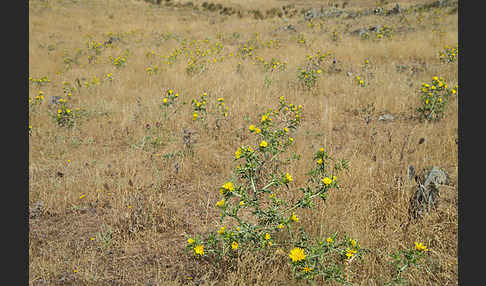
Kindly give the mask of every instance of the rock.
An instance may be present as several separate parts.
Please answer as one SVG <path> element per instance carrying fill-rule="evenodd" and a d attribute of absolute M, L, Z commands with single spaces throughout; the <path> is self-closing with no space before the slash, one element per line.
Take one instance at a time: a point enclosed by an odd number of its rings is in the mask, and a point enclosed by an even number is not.
<path fill-rule="evenodd" d="M 376 15 L 380 15 L 384 13 L 384 8 L 380 7 L 376 7 L 373 11 L 374 14 Z"/>
<path fill-rule="evenodd" d="M 433 166 L 430 170 L 426 168 L 419 174 L 414 176 L 415 171 L 413 170 L 413 166 L 409 166 L 408 173 L 409 178 L 414 177 L 417 184 L 415 191 L 410 200 L 409 215 L 414 219 L 422 217 L 424 213 L 436 208 L 440 194 L 439 189 L 440 186 L 449 184 L 449 177 L 447 173 L 436 166 Z"/>
<path fill-rule="evenodd" d="M 39 217 L 42 213 L 43 211 L 43 205 L 42 201 L 39 201 L 33 205 L 30 209 L 30 213 L 29 216 L 31 219 Z"/>
<path fill-rule="evenodd" d="M 304 19 L 307 21 L 309 21 L 313 19 L 319 18 L 321 15 L 317 8 L 312 8 L 306 11 L 305 11 L 304 15 Z"/>
<path fill-rule="evenodd" d="M 385 114 L 383 115 L 382 115 L 378 117 L 378 121 L 390 121 L 394 120 L 394 119 L 393 115 L 389 114 Z"/>

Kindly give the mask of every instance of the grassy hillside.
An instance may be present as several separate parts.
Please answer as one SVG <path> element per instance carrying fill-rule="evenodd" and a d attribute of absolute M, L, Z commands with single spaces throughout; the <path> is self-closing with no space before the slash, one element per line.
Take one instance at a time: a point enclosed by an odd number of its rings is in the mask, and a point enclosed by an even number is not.
<path fill-rule="evenodd" d="M 311 280 L 318 285 L 397 285 L 399 278 L 411 285 L 456 285 L 458 277 L 457 241 L 458 103 L 458 66 L 457 62 L 458 26 L 457 1 L 395 1 L 258 1 L 164 1 L 110 0 L 106 1 L 30 0 L 29 5 L 29 285 L 71 284 L 76 285 L 304 285 Z M 228 181 L 236 185 L 235 195 L 244 181 L 233 172 L 247 157 L 236 160 L 235 152 L 242 146 L 251 146 L 264 163 L 255 175 L 256 185 L 288 173 L 293 178 L 258 197 L 267 208 L 277 198 L 294 206 L 303 195 L 299 188 L 309 185 L 309 170 L 317 167 L 315 155 L 322 148 L 332 158 L 324 175 L 334 179 L 330 185 L 320 179 L 312 183 L 326 189 L 326 200 L 315 199 L 315 209 L 299 208 L 292 209 L 299 221 L 288 221 L 287 229 L 268 231 L 270 239 L 262 238 L 263 247 L 240 238 L 238 249 L 228 249 L 229 257 L 219 264 L 206 241 L 204 255 L 197 254 L 187 238 L 203 240 L 223 227 L 234 230 L 236 219 L 227 216 L 221 223 L 221 186 Z M 416 219 L 410 215 L 417 182 L 408 178 L 407 169 L 412 164 L 417 171 L 437 165 L 449 175 L 449 184 L 439 186 L 440 195 L 437 206 Z M 318 263 L 310 266 L 313 241 L 318 240 L 327 245 L 334 236 L 335 253 L 317 262 L 329 266 L 335 278 L 318 275 Z M 391 254 L 409 252 L 420 256 L 415 267 L 404 268 L 399 276 Z M 298 245 L 305 250 L 307 260 L 293 263 L 288 253 Z M 430 120 L 416 109 L 430 106 L 440 117 Z M 272 161 L 268 155 L 280 147 L 279 157 L 292 159 L 288 163 Z M 334 172 L 332 166 L 342 158 L 349 168 Z M 256 223 L 246 204 L 240 217 Z M 297 234 L 302 227 L 310 240 L 305 244 Z M 416 249 L 414 242 L 423 243 L 430 251 Z M 276 135 L 268 132 L 276 128 L 290 127 Z M 262 133 L 248 130 L 251 125 L 264 129 Z M 273 121 L 261 120 L 267 114 Z"/>

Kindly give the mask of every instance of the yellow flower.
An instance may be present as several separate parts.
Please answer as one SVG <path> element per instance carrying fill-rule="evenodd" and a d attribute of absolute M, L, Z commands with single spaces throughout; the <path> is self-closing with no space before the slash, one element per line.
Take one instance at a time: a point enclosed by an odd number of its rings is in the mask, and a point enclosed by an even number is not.
<path fill-rule="evenodd" d="M 350 239 L 350 244 L 351 242 L 352 247 L 356 247 L 357 243 L 356 240 L 352 239 Z"/>
<path fill-rule="evenodd" d="M 261 133 L 261 129 L 259 128 L 255 128 L 255 133 L 257 134 Z"/>
<path fill-rule="evenodd" d="M 218 234 L 222 234 L 220 235 L 224 234 L 226 228 L 224 226 L 219 229 L 221 230 L 218 230 Z"/>
<path fill-rule="evenodd" d="M 268 143 L 265 141 L 261 141 L 260 146 L 260 147 L 264 148 L 268 146 Z"/>
<path fill-rule="evenodd" d="M 317 160 L 318 165 L 319 164 L 322 164 L 323 163 L 323 159 L 321 158 Z"/>
<path fill-rule="evenodd" d="M 294 138 L 293 137 L 289 137 L 289 141 L 292 142 L 294 141 Z"/>
<path fill-rule="evenodd" d="M 330 237 L 329 236 L 326 240 L 327 243 L 329 244 L 333 243 L 333 239 Z"/>
<path fill-rule="evenodd" d="M 278 227 L 279 229 L 283 229 L 285 226 L 283 224 L 279 224 Z"/>
<path fill-rule="evenodd" d="M 346 255 L 348 258 L 352 258 L 355 254 L 356 252 L 357 254 L 357 250 L 347 248 L 346 251 Z"/>
<path fill-rule="evenodd" d="M 240 148 L 238 148 L 235 152 L 235 159 L 239 159 L 241 157 L 242 153 L 242 149 Z"/>
<path fill-rule="evenodd" d="M 266 115 L 262 115 L 261 122 L 264 122 L 270 120 L 270 118 Z"/>
<path fill-rule="evenodd" d="M 194 239 L 190 238 L 187 240 L 187 242 L 189 245 L 194 243 L 196 241 Z"/>
<path fill-rule="evenodd" d="M 428 103 L 430 102 L 428 98 L 425 102 L 425 104 L 430 104 Z"/>
<path fill-rule="evenodd" d="M 163 103 L 167 103 L 168 99 L 167 101 L 167 98 L 164 98 L 163 101 Z"/>
<path fill-rule="evenodd" d="M 319 150 L 320 152 L 324 152 L 324 148 L 321 147 Z"/>
<path fill-rule="evenodd" d="M 326 177 L 322 179 L 322 182 L 327 186 L 332 183 L 332 180 L 330 178 Z"/>
<path fill-rule="evenodd" d="M 241 206 L 243 206 L 245 204 L 244 201 L 240 201 L 239 204 Z"/>
<path fill-rule="evenodd" d="M 288 133 L 288 131 L 289 131 L 287 127 L 286 127 L 282 130 L 284 130 L 284 132 Z"/>
<path fill-rule="evenodd" d="M 285 176 L 286 181 L 289 182 L 293 181 L 293 180 L 292 176 L 288 173 L 286 173 Z"/>
<path fill-rule="evenodd" d="M 204 255 L 204 249 L 203 245 L 196 245 L 198 246 L 194 247 L 195 254 L 198 254 L 202 256 Z"/>
<path fill-rule="evenodd" d="M 334 175 L 332 178 L 333 181 L 336 181 L 337 179 L 336 175 L 335 177 Z"/>
<path fill-rule="evenodd" d="M 272 236 L 268 233 L 266 233 L 264 238 L 266 239 L 264 240 L 269 240 L 271 237 Z"/>
<path fill-rule="evenodd" d="M 303 268 L 303 272 L 307 273 L 311 271 L 313 269 L 307 266 L 309 265 L 307 265 Z"/>
<path fill-rule="evenodd" d="M 216 203 L 216 206 L 220 207 L 224 206 L 225 201 L 223 197 L 221 200 Z"/>
<path fill-rule="evenodd" d="M 296 247 L 290 251 L 289 257 L 291 258 L 293 262 L 298 262 L 304 260 L 306 256 L 304 250 L 300 248 Z"/>
<path fill-rule="evenodd" d="M 238 243 L 235 241 L 234 240 L 231 246 L 233 250 L 236 250 L 238 247 Z"/>
<path fill-rule="evenodd" d="M 82 194 L 79 198 L 80 199 L 84 199 L 82 198 L 86 197 L 86 194 Z"/>
<path fill-rule="evenodd" d="M 429 251 L 425 245 L 422 244 L 424 243 L 421 243 L 415 242 L 415 248 L 419 251 Z"/>
<path fill-rule="evenodd" d="M 196 120 L 198 116 L 197 112 L 194 112 L 193 115 L 193 120 Z"/>
<path fill-rule="evenodd" d="M 232 192 L 234 190 L 234 186 L 233 186 L 232 182 L 226 182 L 226 183 L 222 185 L 222 188 L 228 191 Z"/>
<path fill-rule="evenodd" d="M 254 125 L 250 125 L 249 128 L 249 130 L 253 132 L 254 130 L 255 132 L 255 126 Z"/>
<path fill-rule="evenodd" d="M 298 222 L 299 220 L 298 216 L 297 218 L 294 212 L 292 212 L 290 219 L 295 222 Z"/>

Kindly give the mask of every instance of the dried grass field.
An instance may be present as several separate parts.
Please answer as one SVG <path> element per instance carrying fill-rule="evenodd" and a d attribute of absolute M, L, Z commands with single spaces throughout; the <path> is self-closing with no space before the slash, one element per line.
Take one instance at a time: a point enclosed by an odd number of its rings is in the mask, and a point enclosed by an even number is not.
<path fill-rule="evenodd" d="M 160 1 L 124 0 L 29 0 L 29 285 L 458 285 L 458 64 L 457 59 L 458 29 L 457 1 L 404 0 L 400 1 L 304 1 L 166 0 Z M 447 175 L 447 182 L 433 184 L 438 196 L 417 217 L 417 191 L 433 165 Z"/>

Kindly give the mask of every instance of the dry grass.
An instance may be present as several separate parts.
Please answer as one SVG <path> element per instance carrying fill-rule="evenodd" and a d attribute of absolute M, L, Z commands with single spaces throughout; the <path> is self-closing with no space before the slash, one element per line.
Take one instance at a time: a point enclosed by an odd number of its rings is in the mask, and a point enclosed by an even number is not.
<path fill-rule="evenodd" d="M 406 278 L 414 285 L 455 285 L 458 278 L 457 231 L 458 113 L 457 100 L 452 100 L 447 107 L 445 119 L 435 123 L 420 122 L 414 109 L 419 105 L 417 89 L 437 74 L 454 86 L 458 79 L 457 64 L 440 64 L 438 50 L 457 44 L 458 28 L 457 13 L 437 15 L 437 8 L 425 13 L 420 24 L 415 13 L 406 15 L 413 30 L 395 34 L 392 40 L 372 41 L 362 40 L 346 32 L 378 24 L 405 26 L 400 16 L 368 16 L 355 19 L 325 19 L 322 30 L 308 27 L 301 14 L 285 21 L 280 18 L 257 20 L 250 17 L 230 17 L 202 11 L 153 5 L 142 1 L 74 1 L 33 1 L 29 3 L 29 76 L 36 78 L 46 76 L 52 81 L 43 87 L 30 86 L 29 95 L 33 98 L 41 89 L 47 97 L 63 94 L 63 80 L 72 84 L 98 77 L 103 83 L 93 88 L 82 87 L 73 95 L 72 104 L 86 111 L 73 128 L 59 128 L 50 116 L 47 101 L 29 114 L 29 121 L 33 128 L 29 148 L 29 206 L 33 209 L 40 201 L 42 206 L 29 223 L 29 280 L 31 285 L 51 285 L 64 282 L 81 285 L 296 285 L 285 257 L 270 257 L 266 260 L 243 256 L 236 270 L 227 274 L 183 254 L 186 236 L 213 231 L 218 227 L 217 187 L 231 176 L 234 152 L 241 144 L 255 142 L 246 130 L 260 112 L 276 106 L 281 95 L 304 107 L 304 122 L 294 135 L 296 144 L 291 148 L 303 156 L 291 170 L 297 186 L 305 183 L 305 173 L 317 148 L 324 145 L 334 157 L 349 159 L 351 169 L 341 175 L 342 190 L 330 194 L 328 201 L 315 212 L 300 212 L 301 224 L 313 236 L 322 237 L 336 231 L 350 235 L 372 251 L 351 268 L 351 283 L 359 285 L 379 285 L 393 276 L 388 255 L 397 249 L 408 248 L 416 241 L 423 241 L 431 250 L 426 268 L 408 272 Z M 210 64 L 204 73 L 191 77 L 185 73 L 186 61 L 182 58 L 168 66 L 164 59 L 150 60 L 145 56 L 149 50 L 165 57 L 181 45 L 174 39 L 163 40 L 160 35 L 167 33 L 189 39 L 217 41 L 223 43 L 223 54 L 235 52 L 240 44 L 251 38 L 257 31 L 261 40 L 280 39 L 280 48 L 261 48 L 256 53 L 267 61 L 276 56 L 287 63 L 287 71 L 270 75 L 248 60 L 233 58 Z M 420 220 L 409 222 L 407 212 L 413 184 L 406 179 L 405 170 L 409 164 L 418 168 L 436 165 L 446 170 L 452 177 L 453 185 L 442 188 L 439 208 Z M 300 88 L 297 82 L 297 70 L 305 61 L 305 56 L 319 50 L 332 52 L 343 72 L 321 75 L 315 89 L 309 92 Z M 230 115 L 216 129 L 212 118 L 207 128 L 192 121 L 190 101 L 206 90 L 213 98 L 224 97 Z M 77 49 L 86 52 L 88 35 L 95 41 L 107 41 L 109 32 L 124 35 L 120 41 L 102 51 L 96 63 L 88 63 L 87 53 L 79 56 L 79 64 L 66 71 L 64 58 L 75 56 Z M 165 120 L 160 108 L 161 96 L 168 88 L 175 89 L 186 104 Z M 296 33 L 286 31 L 274 33 L 275 29 L 291 23 L 308 41 L 307 45 L 297 44 Z M 125 67 L 118 69 L 109 62 L 109 56 L 120 56 L 127 49 L 130 53 Z M 363 75 L 369 86 L 360 89 L 346 71 Z M 349 1 L 349 7 L 356 9 L 374 7 L 376 1 Z M 261 1 L 229 1 L 219 1 L 251 9 Z M 303 1 L 265 1 L 265 9 Z M 144 136 L 160 137 L 159 144 L 141 146 Z M 149 76 L 144 70 L 155 63 L 162 69 L 158 75 Z M 372 75 L 359 72 L 365 59 L 370 59 Z M 391 122 L 378 121 L 377 116 L 390 112 L 396 119 Z M 397 72 L 397 65 L 415 67 L 418 72 Z M 319 1 L 305 1 L 305 6 L 328 7 Z M 342 37 L 337 43 L 330 39 L 335 29 Z M 193 132 L 189 143 L 184 140 L 184 129 Z M 113 82 L 104 82 L 103 76 L 113 71 Z M 423 1 L 400 1 L 403 7 Z M 271 86 L 265 87 L 264 76 L 271 78 Z M 235 72 L 238 62 L 242 63 L 242 72 Z M 372 116 L 372 121 L 366 124 L 365 116 Z"/>

